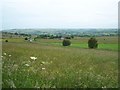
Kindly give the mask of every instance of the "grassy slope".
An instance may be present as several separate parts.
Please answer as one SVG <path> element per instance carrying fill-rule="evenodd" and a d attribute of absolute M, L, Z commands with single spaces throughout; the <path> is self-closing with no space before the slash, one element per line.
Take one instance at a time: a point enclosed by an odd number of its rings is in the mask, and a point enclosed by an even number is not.
<path fill-rule="evenodd" d="M 4 43 L 3 44 L 3 53 L 6 52 L 7 56 L 3 55 L 3 87 L 54 87 L 117 87 L 117 72 L 118 74 L 117 63 L 118 56 L 117 52 L 111 51 L 101 50 L 83 49 L 64 47 L 59 47 L 57 46 L 55 47 L 51 45 L 47 45 L 35 43 L 31 43 L 20 41 L 19 43 L 19 39 L 17 42 L 13 40 L 12 42 Z M 30 57 L 33 56 L 37 57 L 36 61 L 31 60 Z M 30 66 L 29 67 L 25 66 L 25 64 L 29 64 Z M 10 58 L 8 55 L 9 54 L 13 55 Z M 46 62 L 43 65 L 42 62 Z M 42 68 L 46 68 L 43 71 Z"/>

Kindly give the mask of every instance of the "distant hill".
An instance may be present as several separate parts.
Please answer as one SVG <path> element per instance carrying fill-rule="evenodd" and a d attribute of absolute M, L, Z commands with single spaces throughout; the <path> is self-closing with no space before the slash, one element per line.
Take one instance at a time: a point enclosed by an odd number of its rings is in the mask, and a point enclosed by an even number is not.
<path fill-rule="evenodd" d="M 83 29 L 85 28 L 81 29 L 53 29 L 49 28 L 51 29 L 17 29 L 3 30 L 2 32 L 17 33 L 33 34 L 39 35 L 42 34 L 56 34 L 56 35 L 60 34 L 75 35 L 94 35 L 98 36 L 107 35 L 117 35 L 118 31 L 118 29 Z"/>

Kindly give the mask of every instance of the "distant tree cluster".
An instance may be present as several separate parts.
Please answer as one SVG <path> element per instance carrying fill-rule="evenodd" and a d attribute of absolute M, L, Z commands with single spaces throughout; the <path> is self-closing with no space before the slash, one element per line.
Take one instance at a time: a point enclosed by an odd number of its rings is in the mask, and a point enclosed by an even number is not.
<path fill-rule="evenodd" d="M 17 35 L 24 36 L 31 36 L 31 34 L 28 34 L 15 32 L 16 33 L 12 33 L 17 36 Z"/>
<path fill-rule="evenodd" d="M 74 36 L 66 36 L 65 39 L 70 39 L 74 38 Z"/>
<path fill-rule="evenodd" d="M 63 36 L 61 35 L 51 35 L 48 34 L 44 35 L 39 35 L 38 38 L 49 39 L 61 39 Z M 75 37 L 73 36 L 64 36 L 64 38 L 67 39 L 71 39 Z"/>
<path fill-rule="evenodd" d="M 49 39 L 60 38 L 63 36 L 53 35 L 49 35 L 45 34 L 47 35 L 40 35 L 36 37 L 38 38 Z"/>
<path fill-rule="evenodd" d="M 18 35 L 25 36 L 29 36 L 30 37 L 32 35 L 28 34 L 21 33 Z"/>

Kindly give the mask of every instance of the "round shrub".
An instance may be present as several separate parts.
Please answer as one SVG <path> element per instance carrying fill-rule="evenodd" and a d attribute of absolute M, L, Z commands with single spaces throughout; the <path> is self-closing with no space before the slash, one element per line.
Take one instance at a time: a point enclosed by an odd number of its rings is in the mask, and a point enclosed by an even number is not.
<path fill-rule="evenodd" d="M 97 40 L 94 38 L 90 38 L 88 41 L 88 47 L 91 48 L 97 48 L 98 46 Z"/>
<path fill-rule="evenodd" d="M 28 40 L 27 36 L 25 39 L 26 40 Z"/>
<path fill-rule="evenodd" d="M 5 42 L 8 42 L 8 40 L 5 40 Z"/>
<path fill-rule="evenodd" d="M 64 47 L 65 46 L 68 46 L 72 43 L 68 40 L 64 39 L 62 43 Z"/>

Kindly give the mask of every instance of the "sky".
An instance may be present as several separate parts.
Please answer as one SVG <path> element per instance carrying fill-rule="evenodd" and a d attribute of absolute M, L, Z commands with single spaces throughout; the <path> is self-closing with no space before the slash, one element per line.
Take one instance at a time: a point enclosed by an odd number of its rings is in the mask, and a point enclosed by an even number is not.
<path fill-rule="evenodd" d="M 118 2 L 119 0 L 0 0 L 1 1 L 2 1 L 2 4 L 0 8 L 0 17 L 2 20 L 0 23 L 1 27 L 0 28 L 5 29 L 32 28 L 117 28 L 118 26 Z"/>

